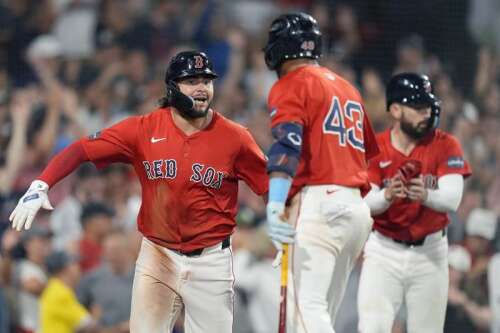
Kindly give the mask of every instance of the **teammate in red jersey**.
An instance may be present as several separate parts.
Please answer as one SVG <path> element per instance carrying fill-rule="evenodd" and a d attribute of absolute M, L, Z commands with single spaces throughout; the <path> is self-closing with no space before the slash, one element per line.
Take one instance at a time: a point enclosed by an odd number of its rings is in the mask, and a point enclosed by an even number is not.
<path fill-rule="evenodd" d="M 446 227 L 449 221 L 446 213 L 456 211 L 462 196 L 464 180 L 471 172 L 456 138 L 436 128 L 438 123 L 440 111 L 439 102 L 432 92 L 431 84 L 427 76 L 414 73 L 402 73 L 393 77 L 387 87 L 387 109 L 395 120 L 394 126 L 377 136 L 381 153 L 370 162 L 369 173 L 372 189 L 365 198 L 374 216 L 374 228 L 365 247 L 364 260 L 359 287 L 358 302 L 360 320 L 358 329 L 362 333 L 386 333 L 391 331 L 394 319 L 404 300 L 407 308 L 407 329 L 409 333 L 443 332 L 448 289 L 448 271 Z"/>
<path fill-rule="evenodd" d="M 166 332 L 171 330 L 180 312 L 184 308 L 186 333 L 232 332 L 233 304 L 233 280 L 230 236 L 234 229 L 237 204 L 238 180 L 244 180 L 256 194 L 262 195 L 267 192 L 267 178 L 265 157 L 248 131 L 243 127 L 225 118 L 210 108 L 213 95 L 213 80 L 217 77 L 209 60 L 204 53 L 190 51 L 177 54 L 170 63 L 166 73 L 167 94 L 160 108 L 144 116 L 131 117 L 107 129 L 74 143 L 55 157 L 18 203 L 10 218 L 15 229 L 29 228 L 40 207 L 51 209 L 47 194 L 49 188 L 72 171 L 82 162 L 91 161 L 100 168 L 117 161 L 132 164 L 142 185 L 142 204 L 138 218 L 138 228 L 144 236 L 136 267 L 134 281 L 130 324 L 131 332 Z"/>
<path fill-rule="evenodd" d="M 264 50 L 266 63 L 269 69 L 277 71 L 279 79 L 270 92 L 268 103 L 270 111 L 272 131 L 275 141 L 269 152 L 268 171 L 270 175 L 269 202 L 267 208 L 269 235 L 279 250 L 283 243 L 294 243 L 291 262 L 291 280 L 293 284 L 289 286 L 287 332 L 332 333 L 336 313 L 341 302 L 349 275 L 371 230 L 372 222 L 369 210 L 361 195 L 361 189 L 368 186 L 367 160 L 378 153 L 378 147 L 359 93 L 352 85 L 335 73 L 318 65 L 317 60 L 321 54 L 321 34 L 315 19 L 304 13 L 282 15 L 273 21 L 270 29 L 268 42 Z M 283 215 L 287 198 L 290 202 L 287 220 Z"/>

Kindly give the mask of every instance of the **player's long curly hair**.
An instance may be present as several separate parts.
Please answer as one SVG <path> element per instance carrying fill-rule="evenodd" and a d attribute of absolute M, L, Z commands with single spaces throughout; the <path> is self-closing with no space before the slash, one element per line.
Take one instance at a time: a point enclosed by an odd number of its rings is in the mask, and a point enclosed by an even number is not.
<path fill-rule="evenodd" d="M 165 108 L 170 106 L 167 96 L 166 95 L 162 97 L 157 101 L 157 102 L 160 108 Z"/>

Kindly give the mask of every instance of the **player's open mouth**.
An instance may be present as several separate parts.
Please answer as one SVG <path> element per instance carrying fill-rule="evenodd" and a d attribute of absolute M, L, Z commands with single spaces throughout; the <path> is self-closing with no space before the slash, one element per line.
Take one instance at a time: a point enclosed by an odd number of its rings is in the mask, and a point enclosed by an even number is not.
<path fill-rule="evenodd" d="M 200 106 L 205 106 L 208 100 L 208 98 L 204 96 L 197 96 L 193 97 L 193 98 L 195 102 L 195 105 Z"/>

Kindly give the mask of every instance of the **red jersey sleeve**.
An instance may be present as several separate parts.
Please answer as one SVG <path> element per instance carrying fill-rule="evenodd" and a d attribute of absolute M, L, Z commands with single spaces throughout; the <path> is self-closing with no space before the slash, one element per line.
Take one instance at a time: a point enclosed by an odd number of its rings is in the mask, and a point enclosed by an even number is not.
<path fill-rule="evenodd" d="M 460 144 L 456 138 L 451 136 L 447 136 L 442 144 L 437 146 L 440 149 L 436 152 L 439 157 L 438 161 L 437 176 L 438 178 L 444 175 L 449 174 L 460 174 L 466 177 L 471 176 L 471 169 L 468 163 L 464 158 L 462 149 Z"/>
<path fill-rule="evenodd" d="M 240 131 L 241 144 L 241 148 L 236 158 L 235 167 L 235 171 L 237 178 L 243 180 L 257 195 L 262 195 L 268 192 L 268 177 L 266 167 L 266 160 L 265 156 L 247 129 Z"/>
<path fill-rule="evenodd" d="M 271 123 L 272 128 L 281 123 L 288 122 L 293 122 L 302 125 L 306 124 L 305 105 L 305 101 L 307 100 L 306 87 L 304 82 L 296 83 L 296 81 L 285 81 L 283 84 L 275 86 L 271 91 L 269 96 L 268 103 L 270 109 Z"/>
<path fill-rule="evenodd" d="M 367 161 L 368 161 L 378 155 L 380 151 L 374 132 L 367 114 L 365 109 L 364 111 L 363 124 L 363 135 L 365 150 L 365 157 Z"/>
<path fill-rule="evenodd" d="M 140 117 L 130 117 L 112 126 L 94 134 L 82 140 L 83 147 L 88 157 L 98 168 L 102 168 L 111 163 L 117 162 L 130 163 L 133 159 L 136 149 L 138 132 Z"/>

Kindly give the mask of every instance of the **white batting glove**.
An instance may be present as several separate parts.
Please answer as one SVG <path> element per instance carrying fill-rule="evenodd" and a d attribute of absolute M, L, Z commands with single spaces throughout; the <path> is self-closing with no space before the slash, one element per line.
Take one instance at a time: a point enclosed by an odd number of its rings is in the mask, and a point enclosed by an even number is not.
<path fill-rule="evenodd" d="M 273 267 L 279 266 L 281 260 L 283 248 L 282 243 L 294 243 L 295 229 L 291 225 L 287 223 L 283 220 L 285 207 L 284 203 L 278 202 L 269 202 L 266 207 L 267 217 L 267 232 L 273 244 L 278 251 L 276 257 L 273 262 Z"/>
<path fill-rule="evenodd" d="M 20 199 L 16 207 L 10 215 L 9 219 L 12 223 L 12 227 L 20 232 L 23 228 L 27 230 L 29 229 L 38 211 L 42 208 L 49 210 L 52 210 L 53 208 L 49 201 L 47 193 L 49 188 L 48 184 L 40 180 L 34 180 L 31 184 L 28 190 Z"/>

